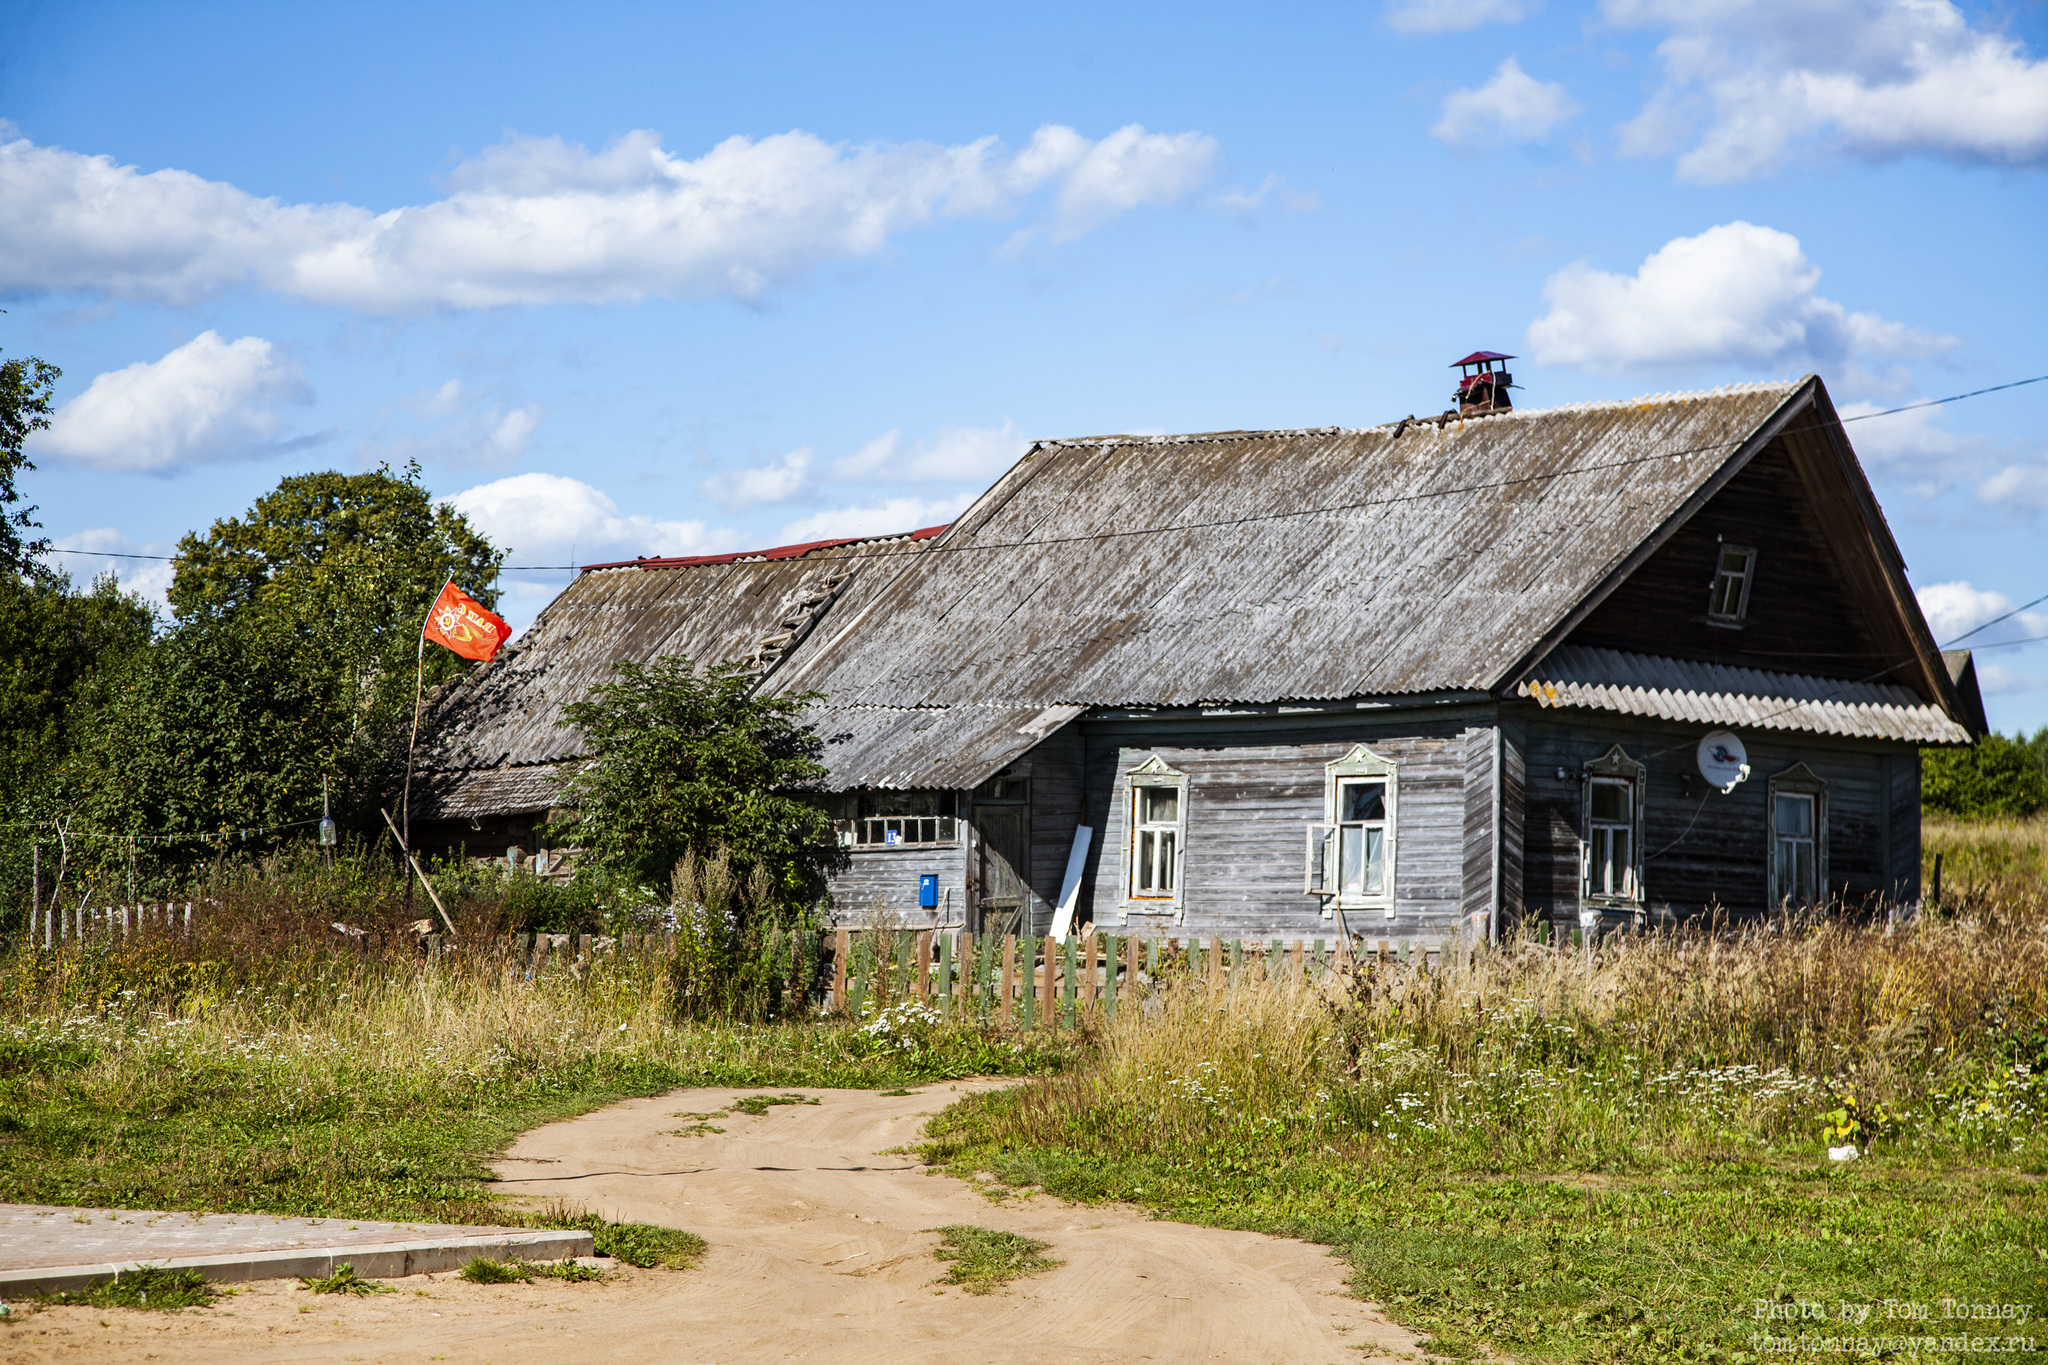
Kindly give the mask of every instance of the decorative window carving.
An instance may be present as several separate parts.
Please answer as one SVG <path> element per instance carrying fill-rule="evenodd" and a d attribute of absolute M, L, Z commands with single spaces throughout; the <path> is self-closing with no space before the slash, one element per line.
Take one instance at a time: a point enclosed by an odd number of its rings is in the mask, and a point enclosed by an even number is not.
<path fill-rule="evenodd" d="M 1724 543 L 1719 547 L 1707 614 L 1710 621 L 1726 624 L 1738 623 L 1745 619 L 1757 561 L 1757 550 Z"/>
<path fill-rule="evenodd" d="M 1827 785 L 1802 762 L 1771 778 L 1768 785 L 1769 878 L 1771 906 L 1799 908 L 1819 905 L 1827 895 Z"/>
<path fill-rule="evenodd" d="M 1398 778 L 1396 765 L 1360 743 L 1342 758 L 1325 766 L 1325 820 L 1307 827 L 1305 892 L 1324 898 L 1325 918 L 1342 909 L 1381 909 L 1390 920 L 1395 914 L 1396 811 Z"/>
<path fill-rule="evenodd" d="M 1155 754 L 1127 774 L 1126 913 L 1160 913 L 1180 910 L 1182 902 L 1182 868 L 1184 864 L 1188 807 L 1188 776 L 1171 768 Z"/>
<path fill-rule="evenodd" d="M 1630 758 L 1618 744 L 1601 757 L 1584 765 L 1585 787 L 1582 820 L 1582 896 L 1587 905 L 1597 907 L 1639 908 L 1643 902 L 1642 815 L 1646 771 L 1644 765 Z"/>

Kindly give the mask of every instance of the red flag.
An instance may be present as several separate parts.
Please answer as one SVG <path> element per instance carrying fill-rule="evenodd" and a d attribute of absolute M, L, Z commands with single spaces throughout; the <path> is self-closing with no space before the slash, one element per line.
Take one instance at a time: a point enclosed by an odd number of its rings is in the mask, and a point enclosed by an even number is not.
<path fill-rule="evenodd" d="M 490 661 L 509 637 L 509 629 L 503 620 L 466 594 L 451 579 L 443 588 L 428 615 L 422 636 L 466 658 L 479 661 Z"/>

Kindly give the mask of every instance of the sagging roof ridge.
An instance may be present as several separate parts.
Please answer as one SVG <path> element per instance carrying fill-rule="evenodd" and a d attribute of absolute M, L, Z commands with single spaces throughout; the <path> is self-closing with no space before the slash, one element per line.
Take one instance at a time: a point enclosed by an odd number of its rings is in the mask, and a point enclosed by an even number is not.
<path fill-rule="evenodd" d="M 1455 425 L 1483 420 L 1489 423 L 1607 411 L 1632 410 L 1648 406 L 1782 391 L 1789 394 L 1806 380 L 1752 381 L 1693 391 L 1668 391 L 1622 399 L 1581 401 L 1544 408 L 1518 408 L 1507 412 L 1415 415 L 1361 427 L 1332 426 L 1264 429 L 1236 429 L 1189 433 L 1120 434 L 1072 438 L 1042 438 L 1034 442 L 1034 448 L 1068 447 L 1072 448 L 1186 444 L 1292 437 L 1358 435 L 1383 432 L 1404 426 Z"/>
<path fill-rule="evenodd" d="M 949 523 L 911 530 L 863 536 L 830 538 L 760 549 L 691 556 L 643 556 L 630 560 L 605 562 L 579 566 L 579 572 L 601 572 L 629 569 L 649 570 L 769 562 L 806 557 L 817 552 L 847 546 L 893 541 L 918 541 L 935 538 L 946 530 Z"/>

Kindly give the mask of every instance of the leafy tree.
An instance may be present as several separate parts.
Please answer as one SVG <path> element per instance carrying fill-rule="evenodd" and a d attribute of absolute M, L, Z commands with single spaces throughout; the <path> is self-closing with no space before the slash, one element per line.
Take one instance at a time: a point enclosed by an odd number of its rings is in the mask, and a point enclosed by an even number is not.
<path fill-rule="evenodd" d="M 60 777 L 80 736 L 81 720 L 104 679 L 148 647 L 156 618 L 145 603 L 121 591 L 111 573 L 95 581 L 88 591 L 78 592 L 66 575 L 28 576 L 0 569 L 0 820 L 43 821 L 59 814 Z M 31 863 L 30 839 L 17 830 L 0 842 L 0 903 L 27 903 Z"/>
<path fill-rule="evenodd" d="M 2023 818 L 2048 808 L 2048 727 L 2029 740 L 2019 737 L 2009 738 L 1993 731 L 1968 748 L 1925 751 L 1922 757 L 1923 808 L 1966 818 Z"/>
<path fill-rule="evenodd" d="M 160 867 L 173 872 L 224 847 L 259 849 L 290 835 L 244 836 L 239 832 L 318 818 L 323 777 L 332 778 L 336 818 L 371 836 L 383 831 L 376 810 L 396 789 L 413 707 L 418 636 L 428 605 L 450 576 L 488 604 L 501 554 L 452 510 L 435 506 L 414 465 L 401 475 L 320 473 L 287 477 L 245 514 L 184 538 L 170 595 L 175 621 L 156 643 L 98 686 L 85 736 L 66 771 L 62 798 L 84 824 L 106 832 L 207 835 L 213 845 L 190 841 L 158 846 Z M 429 685 L 471 666 L 444 650 L 426 655 Z"/>
<path fill-rule="evenodd" d="M 39 525 L 33 518 L 35 507 L 13 510 L 20 497 L 16 484 L 20 473 L 35 469 L 24 453 L 25 441 L 33 431 L 48 428 L 53 388 L 62 371 L 35 357 L 0 361 L 0 573 L 27 573 L 33 570 L 48 541 L 28 539 L 26 533 Z"/>
<path fill-rule="evenodd" d="M 707 858 L 722 850 L 742 884 L 758 869 L 767 871 L 786 905 L 805 906 L 823 893 L 827 876 L 842 860 L 828 815 L 810 796 L 822 789 L 821 741 L 798 720 L 808 698 L 750 696 L 751 675 L 735 664 L 699 670 L 688 659 L 672 656 L 647 665 L 624 661 L 614 666 L 615 678 L 564 709 L 565 717 L 582 731 L 594 760 L 575 781 L 570 798 L 579 808 L 570 834 L 590 847 L 598 868 L 660 887 L 690 850 Z"/>
<path fill-rule="evenodd" d="M 452 577 L 487 607 L 496 605 L 495 581 L 503 556 L 458 513 L 433 502 L 414 463 L 398 476 L 385 467 L 360 476 L 326 472 L 287 477 L 241 518 L 219 520 L 207 534 L 184 536 L 169 600 L 179 623 L 236 619 L 296 632 L 331 662 L 347 694 L 367 714 L 411 698 L 420 624 L 442 584 Z M 457 675 L 465 664 L 444 650 L 427 655 L 429 686 Z"/>

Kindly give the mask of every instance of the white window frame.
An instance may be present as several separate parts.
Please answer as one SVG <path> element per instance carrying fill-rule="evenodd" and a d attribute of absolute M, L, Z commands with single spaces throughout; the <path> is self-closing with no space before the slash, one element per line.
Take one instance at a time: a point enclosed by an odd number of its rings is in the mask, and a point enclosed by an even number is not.
<path fill-rule="evenodd" d="M 1395 763 L 1360 743 L 1339 759 L 1325 766 L 1324 821 L 1307 825 L 1304 892 L 1323 898 L 1323 916 L 1330 919 L 1340 910 L 1381 910 L 1389 921 L 1396 917 L 1398 802 L 1398 771 Z M 1341 842 L 1346 828 L 1357 829 L 1361 840 L 1374 825 L 1382 831 L 1382 878 L 1379 892 L 1344 893 L 1339 889 Z M 1384 815 L 1381 821 L 1358 824 L 1339 820 L 1341 789 L 1348 780 L 1370 779 L 1384 784 Z"/>
<path fill-rule="evenodd" d="M 1630 757 L 1618 743 L 1604 755 L 1583 765 L 1584 784 L 1581 825 L 1581 903 L 1589 907 L 1637 910 L 1644 904 L 1643 824 L 1646 766 Z M 1629 843 L 1622 891 L 1614 892 L 1595 888 L 1595 855 L 1601 841 L 1598 837 L 1600 829 L 1614 827 L 1614 822 L 1595 819 L 1593 795 L 1597 785 L 1625 784 L 1629 791 L 1629 817 L 1625 825 Z"/>
<path fill-rule="evenodd" d="M 1775 911 L 1783 907 L 1792 893 L 1780 885 L 1779 866 L 1780 836 L 1777 825 L 1780 798 L 1790 796 L 1811 800 L 1813 812 L 1812 836 L 1814 873 L 1814 900 L 1809 903 L 1795 903 L 1795 908 L 1824 905 L 1828 898 L 1828 784 L 1803 763 L 1798 763 L 1769 779 L 1766 818 L 1766 853 L 1770 908 Z"/>
<path fill-rule="evenodd" d="M 1123 844 L 1123 915 L 1126 921 L 1131 914 L 1152 915 L 1171 913 L 1178 920 L 1184 912 L 1185 868 L 1189 806 L 1189 783 L 1187 774 L 1172 768 L 1155 754 L 1125 774 L 1125 826 Z M 1168 894 L 1140 893 L 1137 888 L 1142 832 L 1170 830 L 1173 838 L 1172 886 Z M 1159 822 L 1140 824 L 1142 789 L 1172 788 L 1177 792 L 1176 820 L 1169 825 Z"/>
<path fill-rule="evenodd" d="M 1758 561 L 1757 548 L 1724 543 L 1717 543 L 1714 571 L 1710 584 L 1707 617 L 1710 622 L 1731 625 L 1745 621 Z M 1732 612 L 1721 610 L 1723 580 L 1734 578 L 1739 583 Z M 1743 566 L 1739 574 L 1732 573 L 1724 566 L 1729 555 L 1743 555 Z"/>

